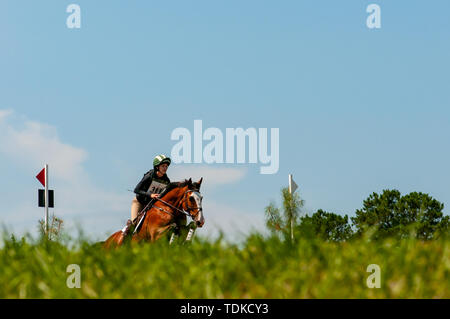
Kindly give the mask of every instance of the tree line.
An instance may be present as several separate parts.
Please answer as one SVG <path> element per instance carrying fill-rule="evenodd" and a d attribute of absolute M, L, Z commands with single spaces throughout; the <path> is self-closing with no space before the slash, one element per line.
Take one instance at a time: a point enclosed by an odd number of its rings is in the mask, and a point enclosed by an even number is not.
<path fill-rule="evenodd" d="M 287 239 L 293 240 L 298 237 L 305 238 L 318 238 L 330 241 L 345 241 L 360 237 L 366 232 L 370 232 L 373 240 L 389 237 L 406 238 L 414 237 L 423 240 L 431 240 L 450 233 L 450 217 L 443 212 L 444 204 L 424 193 L 418 192 L 412 192 L 402 196 L 399 190 L 383 190 L 381 194 L 373 193 L 363 201 L 362 208 L 356 210 L 354 217 L 343 216 L 338 214 L 320 209 L 311 215 L 299 216 L 305 201 L 296 193 L 290 194 L 287 187 L 281 190 L 282 200 L 282 208 L 277 207 L 272 201 L 265 209 L 266 225 L 271 232 L 283 236 Z"/>

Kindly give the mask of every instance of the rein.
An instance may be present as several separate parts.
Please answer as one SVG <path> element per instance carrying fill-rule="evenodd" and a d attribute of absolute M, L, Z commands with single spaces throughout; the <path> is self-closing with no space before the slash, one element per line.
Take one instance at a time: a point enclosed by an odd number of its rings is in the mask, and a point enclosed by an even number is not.
<path fill-rule="evenodd" d="M 155 200 L 159 201 L 172 208 L 173 209 L 178 211 L 194 219 L 195 217 L 187 211 L 178 208 L 171 204 L 170 204 L 163 200 L 158 198 L 155 198 Z M 167 211 L 160 207 L 154 206 L 153 207 L 158 209 L 160 209 L 159 210 L 167 213 L 173 217 L 173 215 L 172 213 Z M 193 190 L 187 190 L 183 195 L 183 197 L 186 193 L 190 192 L 193 192 Z M 196 208 L 200 211 L 203 209 L 201 208 Z M 188 204 L 188 210 L 193 207 L 191 207 L 190 208 Z"/>

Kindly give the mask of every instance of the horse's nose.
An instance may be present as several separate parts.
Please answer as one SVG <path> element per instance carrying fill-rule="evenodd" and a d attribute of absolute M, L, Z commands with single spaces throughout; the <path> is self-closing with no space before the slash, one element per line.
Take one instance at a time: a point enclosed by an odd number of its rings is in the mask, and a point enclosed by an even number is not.
<path fill-rule="evenodd" d="M 205 221 L 196 221 L 197 228 L 198 227 L 202 228 L 201 227 L 203 226 L 204 222 Z"/>

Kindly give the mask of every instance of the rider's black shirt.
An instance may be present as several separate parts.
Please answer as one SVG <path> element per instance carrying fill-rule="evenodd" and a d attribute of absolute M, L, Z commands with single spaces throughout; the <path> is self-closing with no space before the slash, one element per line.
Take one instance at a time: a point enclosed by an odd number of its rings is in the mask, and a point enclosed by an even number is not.
<path fill-rule="evenodd" d="M 143 205 L 146 206 L 151 199 L 150 196 L 151 192 L 149 192 L 149 188 L 153 181 L 159 182 L 159 183 L 168 185 L 170 184 L 170 180 L 166 174 L 160 178 L 156 175 L 156 173 L 153 169 L 144 174 L 144 175 L 142 179 L 137 185 L 134 190 L 134 193 L 137 193 L 136 197 L 139 202 Z"/>

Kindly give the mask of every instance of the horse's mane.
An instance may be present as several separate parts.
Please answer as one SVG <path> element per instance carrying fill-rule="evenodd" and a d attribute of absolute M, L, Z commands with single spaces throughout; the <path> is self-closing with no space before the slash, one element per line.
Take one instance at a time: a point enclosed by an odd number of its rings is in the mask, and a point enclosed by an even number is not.
<path fill-rule="evenodd" d="M 165 190 L 161 195 L 161 198 L 164 194 L 165 195 L 172 190 L 176 188 L 182 187 L 186 186 L 188 181 L 186 179 L 185 181 L 179 182 L 172 182 L 167 186 Z"/>
<path fill-rule="evenodd" d="M 194 182 L 189 183 L 189 180 L 185 179 L 184 181 L 176 182 L 172 182 L 168 185 L 163 193 L 161 193 L 160 198 L 162 198 L 166 195 L 171 191 L 176 188 L 181 188 L 187 186 L 192 186 L 189 188 L 195 190 L 199 191 L 199 187 L 198 183 Z"/>

